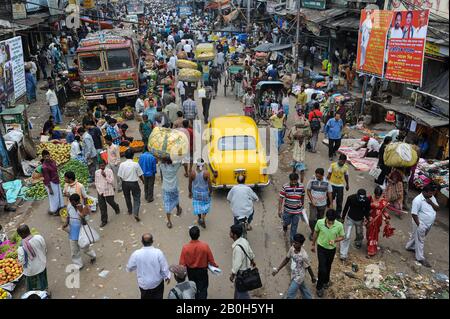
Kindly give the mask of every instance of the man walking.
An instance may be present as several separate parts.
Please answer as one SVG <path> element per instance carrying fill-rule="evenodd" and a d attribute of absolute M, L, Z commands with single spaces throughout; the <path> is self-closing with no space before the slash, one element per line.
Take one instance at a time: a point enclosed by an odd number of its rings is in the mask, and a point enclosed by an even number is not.
<path fill-rule="evenodd" d="M 120 157 L 120 151 L 119 146 L 113 143 L 113 139 L 110 135 L 106 135 L 105 138 L 105 142 L 107 146 L 107 150 L 108 166 L 113 172 L 114 176 L 114 188 L 117 192 L 121 192 L 122 190 L 122 184 L 120 178 L 117 174 L 121 162 Z"/>
<path fill-rule="evenodd" d="M 339 113 L 336 113 L 334 117 L 329 119 L 326 125 L 324 130 L 325 134 L 328 138 L 329 143 L 328 144 L 328 150 L 329 160 L 332 161 L 335 155 L 341 144 L 342 133 L 344 125 Z"/>
<path fill-rule="evenodd" d="M 187 273 L 189 280 L 195 282 L 197 289 L 195 299 L 207 299 L 207 291 L 209 283 L 208 276 L 208 264 L 218 268 L 218 266 L 215 261 L 210 248 L 208 244 L 198 240 L 200 236 L 200 229 L 196 226 L 192 226 L 189 230 L 189 234 L 191 238 L 191 241 L 183 246 L 180 257 L 179 264 L 187 267 Z"/>
<path fill-rule="evenodd" d="M 234 282 L 235 279 L 240 273 L 249 269 L 252 267 L 255 269 L 256 265 L 254 261 L 255 255 L 252 250 L 248 241 L 242 237 L 243 228 L 238 225 L 232 225 L 230 228 L 230 237 L 234 242 L 232 245 L 232 272 L 230 276 L 230 281 Z M 235 286 L 234 299 L 252 299 L 247 291 L 238 291 L 236 285 Z"/>
<path fill-rule="evenodd" d="M 205 97 L 202 98 L 203 115 L 204 119 L 204 124 L 206 124 L 208 123 L 209 115 L 209 111 L 212 97 L 213 93 L 213 90 L 209 82 L 206 82 L 205 85 Z"/>
<path fill-rule="evenodd" d="M 168 285 L 170 282 L 170 273 L 168 263 L 162 251 L 159 249 L 152 246 L 153 242 L 153 235 L 146 233 L 142 235 L 142 240 L 143 247 L 132 253 L 126 267 L 128 272 L 136 271 L 138 284 L 141 294 L 141 299 L 163 299 L 164 289 L 164 280 Z"/>
<path fill-rule="evenodd" d="M 336 212 L 330 208 L 326 213 L 326 217 L 317 221 L 315 228 L 311 251 L 316 252 L 316 241 L 317 243 L 318 269 L 318 279 L 316 287 L 318 297 L 323 297 L 324 289 L 327 289 L 330 285 L 330 274 L 332 265 L 336 251 L 336 244 L 344 239 L 344 229 L 342 223 L 336 220 Z"/>
<path fill-rule="evenodd" d="M 57 96 L 55 92 L 55 88 L 53 83 L 50 83 L 48 89 L 46 93 L 46 100 L 47 102 L 50 107 L 50 111 L 55 120 L 56 125 L 57 124 L 61 124 L 62 122 L 62 118 L 61 111 L 59 107 L 59 104 Z"/>
<path fill-rule="evenodd" d="M 309 113 L 308 118 L 312 134 L 310 141 L 311 149 L 312 154 L 313 153 L 317 153 L 316 149 L 318 140 L 319 133 L 321 128 L 321 123 L 323 114 L 320 110 L 320 104 L 316 101 L 313 105 L 313 110 Z"/>
<path fill-rule="evenodd" d="M 120 164 L 118 171 L 118 177 L 120 177 L 122 181 L 122 187 L 129 215 L 133 214 L 136 221 L 139 222 L 140 220 L 139 216 L 140 202 L 141 190 L 138 182 L 139 178 L 144 184 L 143 172 L 139 164 L 133 161 L 134 152 L 130 149 L 127 149 L 125 152 L 126 161 Z M 131 194 L 133 197 L 133 204 L 131 198 Z"/>
<path fill-rule="evenodd" d="M 304 202 L 305 192 L 303 184 L 299 183 L 299 175 L 296 173 L 290 173 L 289 178 L 290 182 L 283 185 L 279 195 L 278 215 L 283 221 L 283 230 L 286 235 L 287 229 L 289 225 L 291 225 L 290 234 L 290 242 L 292 243 L 297 232 L 298 224 L 300 220 L 300 216 L 305 213 L 303 210 L 304 206 Z"/>
<path fill-rule="evenodd" d="M 187 271 L 186 267 L 182 265 L 171 265 L 169 268 L 170 272 L 172 272 L 177 283 L 175 287 L 170 290 L 168 295 L 168 299 L 196 299 L 195 296 L 197 292 L 197 288 L 195 282 L 191 281 L 186 281 Z"/>
<path fill-rule="evenodd" d="M 237 178 L 238 184 L 232 187 L 227 196 L 227 199 L 230 204 L 233 213 L 234 219 L 234 224 L 238 225 L 243 218 L 247 218 L 247 229 L 249 232 L 252 228 L 251 225 L 254 215 L 254 202 L 259 200 L 256 194 L 249 186 L 245 185 L 245 176 L 240 174 Z"/>
<path fill-rule="evenodd" d="M 184 119 L 188 120 L 192 122 L 193 120 L 197 119 L 198 116 L 197 105 L 195 101 L 192 93 L 189 93 L 187 99 L 183 102 L 182 106 L 182 110 L 184 117 Z"/>
<path fill-rule="evenodd" d="M 412 230 L 410 238 L 406 245 L 406 249 L 415 253 L 416 260 L 424 266 L 429 268 L 431 265 L 425 258 L 424 249 L 425 239 L 435 221 L 436 216 L 436 212 L 439 208 L 439 206 L 434 195 L 439 189 L 437 185 L 430 183 L 424 187 L 422 193 L 415 197 L 412 203 L 411 216 L 412 214 Z"/>
<path fill-rule="evenodd" d="M 83 156 L 87 163 L 89 174 L 89 182 L 94 182 L 95 178 L 95 174 L 97 158 L 97 150 L 96 150 L 92 136 L 83 128 L 82 127 L 78 129 L 78 134 L 83 137 L 82 138 L 84 146 L 83 147 Z"/>
<path fill-rule="evenodd" d="M 166 224 L 169 229 L 173 227 L 171 220 L 171 213 L 174 208 L 178 209 L 177 210 L 177 216 L 180 216 L 182 212 L 182 209 L 179 204 L 179 197 L 178 180 L 177 173 L 181 166 L 181 163 L 173 163 L 170 158 L 166 157 L 161 160 L 161 164 L 160 166 L 162 177 L 163 204 L 167 219 L 167 224 Z"/>
<path fill-rule="evenodd" d="M 139 158 L 138 162 L 143 172 L 144 180 L 144 196 L 145 200 L 149 203 L 154 201 L 154 187 L 155 177 L 157 169 L 156 166 L 157 162 L 155 157 L 148 151 L 145 151 Z"/>
<path fill-rule="evenodd" d="M 99 163 L 99 168 L 95 174 L 95 186 L 98 193 L 98 202 L 100 210 L 101 216 L 101 223 L 100 227 L 104 227 L 108 221 L 107 207 L 107 203 L 112 207 L 117 215 L 120 214 L 120 210 L 119 205 L 115 202 L 114 195 L 114 187 L 113 189 L 114 181 L 114 175 L 111 169 L 106 167 L 106 165 L 103 161 Z"/>
<path fill-rule="evenodd" d="M 349 189 L 349 185 L 348 166 L 346 163 L 347 157 L 345 154 L 341 154 L 339 158 L 338 162 L 332 163 L 329 169 L 328 168 L 328 173 L 327 180 L 331 183 L 333 192 L 333 200 L 336 200 L 336 208 L 337 218 L 341 219 L 342 206 L 344 195 L 344 183 L 345 185 L 345 190 L 348 191 Z"/>
<path fill-rule="evenodd" d="M 279 267 L 274 270 L 271 275 L 275 276 L 284 267 L 291 261 L 290 270 L 291 268 L 291 282 L 287 294 L 287 299 L 296 299 L 297 293 L 299 289 L 303 299 L 312 299 L 312 296 L 308 288 L 305 283 L 305 270 L 307 270 L 311 278 L 312 283 L 316 283 L 316 279 L 312 270 L 309 257 L 305 249 L 303 249 L 303 245 L 305 241 L 305 237 L 301 234 L 296 234 L 294 237 L 291 248 L 290 248 L 286 257 L 282 262 Z"/>
<path fill-rule="evenodd" d="M 23 239 L 17 250 L 18 258 L 19 263 L 22 265 L 24 274 L 26 279 L 27 291 L 40 290 L 40 291 L 48 289 L 48 284 L 46 267 L 47 259 L 47 250 L 44 238 L 40 235 L 32 235 L 28 226 L 22 223 L 17 229 L 17 233 Z"/>
<path fill-rule="evenodd" d="M 315 176 L 308 182 L 307 187 L 307 194 L 310 202 L 309 206 L 310 210 L 309 220 L 309 224 L 311 232 L 309 239 L 312 240 L 315 226 L 318 220 L 324 218 L 326 208 L 332 208 L 332 201 L 333 203 L 332 194 L 332 188 L 331 184 L 324 177 L 324 168 L 317 168 L 315 171 Z"/>
<path fill-rule="evenodd" d="M 356 194 L 348 196 L 342 215 L 342 219 L 344 220 L 345 238 L 340 246 L 340 261 L 346 261 L 348 257 L 348 252 L 350 244 L 352 228 L 355 226 L 356 235 L 355 242 L 355 248 L 360 249 L 362 245 L 362 241 L 364 237 L 363 230 L 363 226 L 369 222 L 370 214 L 370 199 L 366 195 L 366 191 L 363 189 L 359 189 Z"/>

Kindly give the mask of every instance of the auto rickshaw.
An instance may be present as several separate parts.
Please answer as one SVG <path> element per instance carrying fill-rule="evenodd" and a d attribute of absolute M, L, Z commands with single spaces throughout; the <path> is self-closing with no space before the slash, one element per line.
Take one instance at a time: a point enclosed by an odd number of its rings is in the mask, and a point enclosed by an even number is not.
<path fill-rule="evenodd" d="M 278 110 L 283 108 L 281 103 L 283 96 L 284 84 L 280 81 L 261 81 L 257 83 L 256 87 L 254 107 L 255 109 L 255 120 L 258 125 L 262 123 L 269 124 L 269 120 L 272 115 L 278 113 Z"/>

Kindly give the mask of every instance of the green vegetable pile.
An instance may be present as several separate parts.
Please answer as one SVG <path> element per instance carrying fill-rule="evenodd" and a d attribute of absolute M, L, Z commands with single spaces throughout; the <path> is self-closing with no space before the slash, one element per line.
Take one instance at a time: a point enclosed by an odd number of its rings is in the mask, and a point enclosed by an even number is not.
<path fill-rule="evenodd" d="M 57 169 L 59 175 L 61 188 L 65 187 L 64 186 L 64 174 L 69 171 L 75 172 L 76 179 L 86 187 L 88 186 L 89 173 L 86 165 L 81 162 L 77 160 L 72 159 Z M 24 193 L 26 200 L 42 200 L 48 196 L 46 189 L 42 181 L 26 189 Z"/>

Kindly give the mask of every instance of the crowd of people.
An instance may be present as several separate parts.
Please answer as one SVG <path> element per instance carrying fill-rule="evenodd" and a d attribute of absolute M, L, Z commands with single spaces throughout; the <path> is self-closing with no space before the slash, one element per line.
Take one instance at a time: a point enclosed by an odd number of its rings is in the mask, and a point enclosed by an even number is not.
<path fill-rule="evenodd" d="M 293 93 L 287 89 L 278 96 L 270 90 L 264 92 L 261 105 L 272 126 L 278 130 L 278 148 L 287 140 L 293 147 L 292 171 L 279 193 L 278 214 L 291 247 L 279 267 L 273 271 L 273 277 L 290 262 L 291 279 L 286 298 L 295 299 L 299 290 L 305 300 L 313 297 L 305 283 L 307 270 L 320 298 L 331 284 L 330 275 L 338 246 L 341 261 L 348 259 L 353 227 L 356 231 L 355 248 L 362 248 L 366 227 L 367 258 L 377 255 L 379 236 L 384 222 L 383 234 L 392 236 L 388 208 L 402 212 L 404 176 L 401 171 L 384 166 L 382 153 L 392 138 L 387 136 L 382 145 L 377 145 L 369 138 L 364 140 L 368 156 L 379 157 L 381 173 L 373 190 L 361 189 L 345 198 L 345 193 L 350 190 L 347 157 L 341 153 L 336 160 L 346 122 L 344 103 L 325 117 L 321 109 L 324 104 L 331 103 L 332 79 L 327 79 L 327 91 L 321 96 L 297 79 L 300 90 L 295 97 L 294 125 L 287 130 L 289 111 Z M 259 81 L 280 79 L 286 73 L 292 62 L 278 54 L 265 65 L 257 68 L 254 46 L 277 39 L 278 30 L 272 33 L 254 32 L 243 42 L 232 36 L 223 41 L 224 34 L 211 31 L 215 22 L 207 15 L 182 18 L 177 16 L 175 8 L 165 1 L 148 7 L 141 23 L 134 27 L 139 35 L 139 82 L 140 94 L 135 103 L 135 112 L 143 117 L 138 129 L 145 144 L 155 126 L 182 130 L 189 137 L 191 149 L 193 141 L 193 121 L 201 117 L 194 96 L 196 89 L 202 101 L 203 121 L 208 124 L 210 103 L 215 99 L 227 65 L 240 62 L 244 67 L 235 77 L 234 95 L 243 102 L 243 114 L 252 115 L 255 111 L 255 87 Z M 119 215 L 122 211 L 116 201 L 117 193 L 124 193 L 127 213 L 140 222 L 141 182 L 144 187 L 144 198 L 147 203 L 154 202 L 155 180 L 159 170 L 162 181 L 161 190 L 167 228 L 173 228 L 172 211 L 181 216 L 179 172 L 182 165 L 189 182 L 188 191 L 199 226 L 206 230 L 206 220 L 211 209 L 212 191 L 210 175 L 203 159 L 193 159 L 191 152 L 180 163 L 166 157 L 158 159 L 146 148 L 136 163 L 132 149 L 127 149 L 122 162 L 119 146 L 131 140 L 126 134 L 128 126 L 109 116 L 105 108 L 98 104 L 84 115 L 81 127 L 75 128 L 66 138 L 71 145 L 71 158 L 82 161 L 89 169 L 90 182 L 95 186 L 101 218 L 100 228 L 108 224 L 107 204 Z M 208 244 L 200 240 L 200 227 L 192 226 L 189 230 L 190 242 L 183 246 L 178 263 L 170 266 L 162 251 L 153 246 L 155 238 L 150 232 L 142 235 L 142 248 L 133 252 L 126 267 L 127 271 L 135 271 L 142 299 L 161 299 L 164 295 L 164 282 L 169 283 L 173 272 L 177 284 L 168 294 L 169 299 L 207 299 L 208 269 L 219 268 Z M 63 228 L 68 229 L 72 263 L 83 269 L 82 253 L 88 256 L 91 263 L 96 262 L 96 253 L 90 246 L 80 247 L 78 240 L 90 211 L 87 201 L 87 190 L 79 183 L 74 172 L 66 172 L 64 191 L 60 185 L 57 166 L 47 151 L 42 151 L 42 174 L 48 194 L 49 213 L 57 216 L 62 208 L 67 207 L 68 218 Z M 233 283 L 248 269 L 256 267 L 256 257 L 246 236 L 255 214 L 254 204 L 260 198 L 245 182 L 245 176 L 239 175 L 235 186 L 229 192 L 227 197 L 234 219 L 229 233 L 232 240 L 232 266 L 230 279 Z M 425 238 L 433 223 L 438 207 L 435 197 L 438 187 L 431 183 L 414 200 L 412 206 L 413 231 L 406 249 L 415 251 L 415 259 L 425 266 L 429 266 L 423 251 Z M 19 233 L 26 241 L 23 251 L 28 260 L 23 262 L 30 291 L 48 289 L 45 266 L 45 242 L 41 236 L 31 235 L 25 226 L 20 226 Z M 177 59 L 193 60 L 196 44 L 214 41 L 217 53 L 213 61 L 197 64 L 203 75 L 199 85 L 177 81 Z M 328 138 L 328 155 L 331 166 L 314 168 L 314 176 L 306 181 L 306 151 L 316 153 L 320 132 Z M 46 98 L 53 113 L 42 133 L 53 135 L 54 124 L 62 121 L 51 85 Z M 297 231 L 301 219 L 308 225 L 312 253 L 317 253 L 318 266 L 317 277 L 312 269 L 310 258 L 305 248 L 306 237 Z M 304 64 L 309 59 L 314 66 L 315 47 L 306 45 L 302 48 Z M 331 61 L 355 61 L 352 53 L 333 52 Z M 60 63 L 59 47 L 56 43 L 51 49 L 53 65 Z M 236 284 L 234 297 L 240 299 L 250 298 L 248 291 L 238 289 Z M 107 155 L 107 162 L 97 160 L 104 149 Z M 339 63 L 327 62 L 327 69 Z M 310 206 L 306 210 L 306 198 Z"/>

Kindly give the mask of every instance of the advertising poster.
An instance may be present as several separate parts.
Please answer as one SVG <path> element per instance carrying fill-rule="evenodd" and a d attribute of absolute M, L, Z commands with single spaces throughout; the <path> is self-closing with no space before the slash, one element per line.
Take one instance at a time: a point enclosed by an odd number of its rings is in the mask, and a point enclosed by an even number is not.
<path fill-rule="evenodd" d="M 0 108 L 3 109 L 8 105 L 8 101 L 15 101 L 26 93 L 25 78 L 23 52 L 21 37 L 15 37 L 10 39 L 0 42 Z"/>
<path fill-rule="evenodd" d="M 392 19 L 393 13 L 392 11 L 384 10 L 362 10 L 361 14 L 358 41 L 357 56 L 357 66 L 356 68 L 357 72 L 374 75 L 379 77 L 383 77 L 384 70 L 385 52 L 387 36 Z"/>
<path fill-rule="evenodd" d="M 399 82 L 408 83 L 421 86 L 423 69 L 423 63 L 425 51 L 425 46 L 427 33 L 429 10 L 414 10 L 412 11 L 395 11 L 393 16 L 389 34 L 387 58 L 387 63 L 385 77 L 388 80 Z"/>

